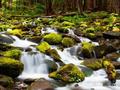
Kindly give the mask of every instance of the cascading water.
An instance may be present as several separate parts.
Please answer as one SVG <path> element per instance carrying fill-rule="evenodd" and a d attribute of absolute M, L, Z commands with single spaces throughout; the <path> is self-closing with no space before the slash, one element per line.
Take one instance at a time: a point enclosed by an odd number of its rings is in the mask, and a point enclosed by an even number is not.
<path fill-rule="evenodd" d="M 16 40 L 10 45 L 18 47 L 27 48 L 31 45 L 36 45 L 38 44 L 28 41 L 27 39 L 23 40 L 20 39 L 16 36 L 12 36 L 13 40 L 14 39 Z"/>
<path fill-rule="evenodd" d="M 21 47 L 25 49 L 27 48 L 31 48 L 33 50 L 30 52 L 24 52 L 22 53 L 21 62 L 23 62 L 24 66 L 24 69 L 22 73 L 18 78 L 25 79 L 33 78 L 32 79 L 43 77 L 41 78 L 48 78 L 48 72 L 46 63 L 44 61 L 47 59 L 51 60 L 53 59 L 48 56 L 36 51 L 36 50 L 33 46 L 32 48 L 29 46 L 34 45 L 38 45 L 35 43 L 31 42 L 27 40 L 22 40 L 15 36 L 12 36 L 13 40 L 14 38 L 15 40 L 11 45 L 18 47 Z M 116 86 L 110 86 L 108 79 L 106 77 L 106 72 L 105 74 L 104 70 L 97 70 L 99 71 L 94 71 L 92 75 L 88 77 L 86 77 L 84 81 L 79 83 L 78 82 L 79 87 L 80 87 L 84 90 L 120 90 L 120 80 L 117 80 L 116 82 Z M 73 47 L 67 48 L 62 51 L 59 50 L 55 48 L 58 52 L 58 53 L 61 57 L 61 59 L 65 64 L 72 63 L 78 66 L 80 66 L 80 60 L 75 56 L 76 52 L 76 49 L 79 47 L 77 46 Z M 75 84 L 71 84 L 73 85 L 68 85 L 64 87 L 59 87 L 55 89 L 57 90 L 71 90 L 71 88 L 73 88 Z M 79 37 L 81 41 L 84 40 L 82 41 L 87 40 Z M 119 59 L 118 60 L 119 62 Z"/>
<path fill-rule="evenodd" d="M 39 52 L 23 52 L 23 54 L 21 58 L 21 61 L 24 65 L 24 69 L 22 73 L 18 78 L 25 79 L 30 78 L 34 79 L 42 77 L 47 78 L 49 77 L 47 77 L 48 73 L 48 68 L 46 62 L 45 64 L 45 60 L 50 60 L 52 59 L 48 56 Z"/>

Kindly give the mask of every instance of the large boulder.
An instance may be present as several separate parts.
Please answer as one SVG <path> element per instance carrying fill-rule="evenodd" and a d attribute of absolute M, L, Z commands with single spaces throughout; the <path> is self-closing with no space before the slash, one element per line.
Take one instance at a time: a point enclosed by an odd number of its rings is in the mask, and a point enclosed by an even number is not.
<path fill-rule="evenodd" d="M 12 78 L 4 75 L 0 75 L 0 85 L 2 85 L 2 86 L 7 88 L 10 89 L 11 88 L 12 90 L 14 83 L 14 82 Z M 0 90 L 1 90 L 1 89 L 0 88 Z M 3 90 L 4 90 L 4 89 L 3 88 Z"/>
<path fill-rule="evenodd" d="M 4 57 L 0 57 L 0 74 L 6 75 L 14 78 L 18 76 L 18 74 L 19 76 L 22 71 L 23 69 L 23 64 L 19 61 L 9 58 Z"/>
<path fill-rule="evenodd" d="M 41 78 L 42 79 L 37 80 L 30 85 L 30 87 L 28 87 L 28 90 L 54 90 L 54 89 L 51 83 L 45 79 Z"/>
<path fill-rule="evenodd" d="M 67 64 L 63 66 L 58 70 L 49 74 L 49 77 L 52 78 L 57 79 L 55 80 L 60 80 L 66 83 L 71 83 L 83 81 L 85 76 L 83 72 L 76 66 L 73 64 Z"/>

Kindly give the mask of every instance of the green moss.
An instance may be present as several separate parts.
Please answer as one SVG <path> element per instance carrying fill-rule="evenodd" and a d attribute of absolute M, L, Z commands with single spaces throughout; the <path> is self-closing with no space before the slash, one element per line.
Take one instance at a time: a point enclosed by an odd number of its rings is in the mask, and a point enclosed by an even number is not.
<path fill-rule="evenodd" d="M 73 28 L 75 25 L 76 24 L 66 21 L 65 21 L 61 23 L 61 26 L 69 28 Z"/>
<path fill-rule="evenodd" d="M 17 49 L 12 49 L 14 50 L 8 50 L 10 51 L 3 52 L 3 56 L 11 58 L 18 59 L 19 60 L 21 56 L 22 53 L 21 50 Z"/>
<path fill-rule="evenodd" d="M 74 45 L 75 44 L 75 40 L 71 38 L 67 37 L 64 37 L 62 41 L 62 45 L 66 47 L 70 47 Z"/>
<path fill-rule="evenodd" d="M 23 32 L 22 31 L 21 29 L 15 29 L 7 32 L 9 33 L 16 36 L 21 37 L 22 37 Z"/>
<path fill-rule="evenodd" d="M 59 44 L 62 40 L 62 36 L 59 34 L 53 33 L 49 33 L 51 34 L 46 35 L 43 37 L 45 41 L 49 43 L 50 44 Z"/>
<path fill-rule="evenodd" d="M 90 39 L 95 39 L 96 37 L 97 36 L 93 33 L 86 33 L 85 36 Z"/>
<path fill-rule="evenodd" d="M 81 70 L 80 71 L 78 67 L 72 64 L 65 64 L 67 65 L 63 66 L 57 71 L 49 74 L 49 77 L 59 80 L 64 81 L 62 82 L 70 83 L 79 82 L 84 80 L 84 74 Z"/>
<path fill-rule="evenodd" d="M 102 64 L 102 60 L 101 59 L 97 60 L 95 60 L 97 59 L 93 60 L 89 59 L 91 60 L 86 60 L 82 63 L 80 63 L 88 67 L 89 68 L 94 69 L 92 70 L 97 70 L 103 68 Z"/>
<path fill-rule="evenodd" d="M 85 52 L 87 51 L 87 52 L 91 53 L 93 51 L 94 45 L 92 43 L 88 42 L 84 42 L 80 43 L 82 44 L 82 52 L 86 51 Z"/>
<path fill-rule="evenodd" d="M 19 61 L 9 58 L 4 57 L 0 57 L 0 73 L 14 78 L 18 76 L 18 74 L 19 76 L 22 71 L 23 69 L 23 64 Z"/>
<path fill-rule="evenodd" d="M 45 42 L 41 42 L 37 47 L 38 50 L 43 53 L 47 53 L 45 52 L 50 49 L 50 46 L 47 42 L 43 41 Z"/>
<path fill-rule="evenodd" d="M 1 85 L 7 88 L 7 90 L 12 90 L 14 83 L 12 78 L 4 75 L 0 75 L 0 85 Z"/>
<path fill-rule="evenodd" d="M 61 62 L 61 58 L 58 53 L 55 49 L 51 49 L 47 50 L 47 53 L 56 61 Z"/>

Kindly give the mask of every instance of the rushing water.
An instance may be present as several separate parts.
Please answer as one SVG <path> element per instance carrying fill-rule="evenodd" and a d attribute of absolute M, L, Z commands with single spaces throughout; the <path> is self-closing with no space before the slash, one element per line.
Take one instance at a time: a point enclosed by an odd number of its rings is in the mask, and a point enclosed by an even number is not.
<path fill-rule="evenodd" d="M 48 56 L 39 52 L 23 52 L 23 54 L 21 58 L 21 61 L 24 65 L 24 69 L 22 73 L 19 77 L 19 78 L 23 79 L 30 78 L 34 79 L 42 77 L 47 78 L 49 77 L 47 77 L 48 75 L 48 68 L 46 62 L 45 64 L 45 60 L 49 60 L 52 59 Z"/>
<path fill-rule="evenodd" d="M 24 65 L 24 69 L 22 73 L 18 78 L 25 79 L 26 79 L 33 78 L 31 79 L 39 78 L 43 77 L 49 79 L 48 76 L 48 72 L 47 65 L 44 61 L 47 59 L 51 60 L 52 59 L 48 56 L 37 51 L 32 47 L 32 52 L 23 52 L 22 54 L 21 61 Z M 102 69 L 100 70 L 96 71 L 95 70 L 91 76 L 84 78 L 86 79 L 82 82 L 78 83 L 78 87 L 80 87 L 84 90 L 120 90 L 120 81 L 118 80 L 117 79 L 116 86 L 110 86 L 108 79 L 106 78 L 106 74 L 104 70 Z M 80 62 L 83 60 L 80 61 L 76 56 L 76 50 L 78 47 L 79 46 L 75 46 L 73 47 L 67 48 L 62 51 L 55 49 L 59 52 L 58 53 L 61 57 L 61 59 L 65 64 L 72 63 L 78 66 L 80 66 Z M 15 36 L 12 36 L 15 40 L 11 45 L 24 48 L 29 48 L 27 47 L 31 48 L 30 46 L 33 45 L 38 45 L 35 43 L 31 42 L 27 40 L 22 40 Z M 75 87 L 75 82 L 74 84 L 68 85 L 67 85 L 64 87 L 59 87 L 55 89 L 57 90 L 70 90 Z M 81 42 L 83 40 L 83 41 L 85 40 L 89 41 L 89 40 L 84 38 L 84 40 L 82 38 L 80 38 Z M 118 60 L 119 62 L 119 59 Z"/>

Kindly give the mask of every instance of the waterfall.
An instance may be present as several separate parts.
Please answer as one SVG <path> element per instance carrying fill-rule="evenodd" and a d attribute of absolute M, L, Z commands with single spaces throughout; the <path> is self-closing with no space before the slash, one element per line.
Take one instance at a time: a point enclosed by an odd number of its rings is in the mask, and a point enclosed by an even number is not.
<path fill-rule="evenodd" d="M 48 73 L 48 68 L 46 62 L 45 64 L 45 60 L 50 60 L 52 59 L 48 56 L 39 52 L 23 52 L 23 54 L 21 58 L 21 61 L 24 65 L 24 69 L 22 73 L 18 78 L 24 79 L 29 78 L 35 79 L 38 78 L 43 77 L 46 78 L 44 77 L 49 78 L 47 77 Z"/>
<path fill-rule="evenodd" d="M 57 49 L 56 49 L 61 58 L 62 62 L 64 62 L 66 64 L 72 63 L 76 65 L 81 65 L 79 64 L 83 61 L 81 60 L 79 60 L 76 55 L 76 49 L 71 47 L 72 48 L 67 48 L 62 51 Z M 73 51 L 69 51 L 72 50 L 73 49 Z M 74 52 L 74 50 L 75 50 L 75 51 Z M 71 52 L 71 53 L 70 54 L 70 52 Z"/>

